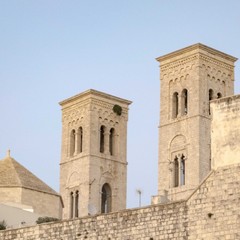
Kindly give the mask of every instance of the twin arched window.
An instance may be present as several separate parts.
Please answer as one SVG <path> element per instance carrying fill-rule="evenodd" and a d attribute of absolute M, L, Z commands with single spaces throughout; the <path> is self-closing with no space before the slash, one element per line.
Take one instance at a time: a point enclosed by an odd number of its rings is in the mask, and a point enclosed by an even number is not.
<path fill-rule="evenodd" d="M 183 89 L 180 96 L 181 98 L 181 106 L 179 103 L 179 96 L 178 92 L 174 92 L 172 99 L 172 118 L 177 118 L 180 112 L 182 116 L 188 114 L 188 91 L 187 89 Z"/>
<path fill-rule="evenodd" d="M 79 216 L 79 191 L 74 191 L 76 192 L 71 192 L 70 195 L 70 218 L 75 218 Z"/>
<path fill-rule="evenodd" d="M 70 134 L 70 156 L 72 156 L 76 154 L 81 153 L 83 150 L 83 128 L 81 127 L 80 126 L 77 130 L 73 129 Z"/>
<path fill-rule="evenodd" d="M 173 184 L 174 187 L 178 187 L 179 186 L 185 185 L 185 156 L 182 154 L 180 157 L 176 156 L 175 156 L 173 164 L 174 164 L 173 175 L 174 179 Z"/>
<path fill-rule="evenodd" d="M 102 125 L 100 128 L 100 152 L 103 153 L 108 149 L 106 148 L 109 147 L 109 151 L 110 155 L 115 155 L 116 142 L 115 129 L 113 128 L 111 128 L 108 134 L 106 127 Z M 107 146 L 107 142 L 109 142 L 109 145 Z M 107 139 L 108 138 L 110 139 Z"/>

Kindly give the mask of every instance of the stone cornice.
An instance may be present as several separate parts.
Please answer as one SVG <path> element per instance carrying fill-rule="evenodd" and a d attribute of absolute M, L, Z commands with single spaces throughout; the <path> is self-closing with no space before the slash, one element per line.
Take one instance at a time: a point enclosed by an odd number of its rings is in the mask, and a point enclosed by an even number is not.
<path fill-rule="evenodd" d="M 161 72 L 163 73 L 166 71 L 174 69 L 186 68 L 187 66 L 191 68 L 192 65 L 197 62 L 200 67 L 203 64 L 198 61 L 201 60 L 203 61 L 228 70 L 233 71 L 234 67 L 234 65 L 229 63 L 230 62 L 222 61 L 220 60 L 205 54 L 201 52 L 196 52 L 175 60 L 173 60 L 164 64 L 161 64 L 160 69 L 161 67 Z"/>
<path fill-rule="evenodd" d="M 93 157 L 100 158 L 100 159 L 114 162 L 124 165 L 128 165 L 128 162 L 125 162 L 117 160 L 115 156 L 106 156 L 106 154 L 102 154 L 102 156 L 95 154 L 84 154 L 84 155 L 72 157 L 68 157 L 67 160 L 63 161 L 60 162 L 60 165 L 63 165 L 68 163 L 71 162 L 77 161 L 82 158 Z"/>
<path fill-rule="evenodd" d="M 89 89 L 89 90 L 62 101 L 59 103 L 62 107 L 63 108 L 67 107 L 75 102 L 77 103 L 81 102 L 85 99 L 89 99 L 94 98 L 101 99 L 103 102 L 104 100 L 109 102 L 110 101 L 129 106 L 132 102 L 128 100 L 124 99 L 108 94 L 98 91 L 91 89 Z"/>
<path fill-rule="evenodd" d="M 203 51 L 210 54 L 214 55 L 234 63 L 237 59 L 237 58 L 230 55 L 224 53 L 213 48 L 211 48 L 207 46 L 200 43 L 199 43 L 192 45 L 173 52 L 162 56 L 155 59 L 159 62 L 163 62 L 170 59 L 180 57 L 178 56 L 185 55 L 190 52 L 198 52 Z"/>
<path fill-rule="evenodd" d="M 163 72 L 170 69 L 177 68 L 183 68 L 187 66 L 189 62 L 190 63 L 193 64 L 195 60 L 199 59 L 198 58 L 198 54 L 194 53 L 194 54 L 189 55 L 186 57 L 187 56 L 180 58 L 182 59 L 178 59 L 174 61 L 169 62 L 165 64 L 161 64 L 161 72 Z"/>

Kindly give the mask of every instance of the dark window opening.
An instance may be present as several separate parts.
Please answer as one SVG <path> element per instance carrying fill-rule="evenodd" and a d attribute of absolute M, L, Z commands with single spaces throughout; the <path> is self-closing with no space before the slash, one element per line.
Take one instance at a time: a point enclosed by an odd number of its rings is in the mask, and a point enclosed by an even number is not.
<path fill-rule="evenodd" d="M 211 88 L 209 91 L 209 116 L 211 114 L 210 103 L 211 100 L 213 100 L 214 94 L 213 90 Z"/>
<path fill-rule="evenodd" d="M 174 187 L 178 187 L 179 185 L 179 165 L 177 155 L 174 160 Z"/>
<path fill-rule="evenodd" d="M 188 113 L 188 93 L 187 89 L 184 89 L 182 92 L 182 115 L 187 115 Z"/>
<path fill-rule="evenodd" d="M 222 96 L 222 95 L 219 91 L 217 94 L 217 99 L 221 98 Z"/>
<path fill-rule="evenodd" d="M 80 192 L 76 191 L 75 198 L 75 217 L 78 217 L 79 215 L 79 193 Z"/>
<path fill-rule="evenodd" d="M 78 142 L 79 146 L 79 152 L 81 153 L 83 150 L 83 130 L 81 126 L 79 129 L 79 144 Z"/>
<path fill-rule="evenodd" d="M 101 195 L 101 213 L 109 213 L 111 210 L 111 189 L 109 185 L 110 184 L 105 183 L 102 188 Z"/>
<path fill-rule="evenodd" d="M 103 126 L 101 126 L 100 131 L 100 152 L 103 153 L 104 153 L 104 144 L 105 138 L 104 140 L 105 135 L 104 137 L 105 133 L 105 127 Z"/>
<path fill-rule="evenodd" d="M 111 128 L 110 132 L 109 141 L 109 149 L 110 155 L 114 155 L 115 153 L 115 132 L 114 128 Z"/>

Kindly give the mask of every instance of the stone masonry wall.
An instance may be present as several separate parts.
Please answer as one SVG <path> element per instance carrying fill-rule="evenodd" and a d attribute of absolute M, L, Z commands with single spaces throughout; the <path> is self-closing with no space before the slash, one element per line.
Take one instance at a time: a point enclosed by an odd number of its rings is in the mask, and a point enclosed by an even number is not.
<path fill-rule="evenodd" d="M 186 221 L 185 216 L 187 216 L 186 211 L 186 202 L 178 202 L 176 203 L 161 205 L 155 205 L 140 209 L 126 210 L 119 212 L 89 217 L 82 218 L 75 220 L 67 220 L 57 223 L 44 224 L 20 229 L 0 231 L 0 240 L 41 240 L 80 240 L 84 239 L 99 240 L 121 240 L 144 239 L 148 240 L 159 239 L 184 240 L 186 239 Z"/>
<path fill-rule="evenodd" d="M 209 177 L 197 190 L 190 198 L 187 202 L 188 210 L 188 240 L 206 240 L 210 239 L 212 240 L 216 239 L 220 240 L 222 239 L 235 240 L 240 239 L 240 163 L 235 165 L 227 166 L 220 168 L 213 172 Z"/>
<path fill-rule="evenodd" d="M 229 97 L 218 99 L 212 102 L 211 103 L 211 108 L 213 116 L 211 128 L 211 141 L 212 163 L 212 168 L 216 169 L 221 166 L 238 163 L 240 162 L 239 158 L 240 150 L 240 95 L 235 95 Z"/>
<path fill-rule="evenodd" d="M 74 220 L 67 220 L 56 223 L 45 224 L 13 230 L 0 231 L 0 239 L 3 240 L 84 240 L 88 239 L 93 240 L 132 240 L 136 239 L 153 240 L 161 239 L 165 240 L 169 239 L 174 240 L 219 240 L 223 239 L 232 240 L 240 239 L 240 164 L 225 166 L 212 171 L 209 175 L 190 197 L 187 201 L 183 201 L 167 204 L 153 205 L 145 208 L 125 210 L 118 212 L 90 217 L 81 218 Z"/>

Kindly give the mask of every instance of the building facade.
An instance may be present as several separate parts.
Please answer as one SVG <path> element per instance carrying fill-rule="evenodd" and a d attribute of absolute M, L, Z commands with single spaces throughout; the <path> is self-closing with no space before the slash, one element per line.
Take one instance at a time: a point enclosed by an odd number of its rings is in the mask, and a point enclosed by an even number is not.
<path fill-rule="evenodd" d="M 165 202 L 184 199 L 195 189 L 211 170 L 211 147 L 210 143 L 211 127 L 211 119 L 210 102 L 211 100 L 233 95 L 234 91 L 234 63 L 237 59 L 227 54 L 201 44 L 196 44 L 157 58 L 157 60 L 160 64 L 160 82 L 161 86 L 160 99 L 159 151 L 158 174 L 158 197 L 153 200 L 156 202 Z"/>
<path fill-rule="evenodd" d="M 62 110 L 62 154 L 60 166 L 60 193 L 63 199 L 64 206 L 63 213 L 63 219 L 72 218 L 107 212 L 116 211 L 126 208 L 127 159 L 126 158 L 127 133 L 128 107 L 131 102 L 127 100 L 116 97 L 94 90 L 90 90 L 61 102 Z"/>
<path fill-rule="evenodd" d="M 8 209 L 12 208 L 12 212 L 16 211 L 22 215 L 22 221 L 18 223 L 20 225 L 21 222 L 27 222 L 28 215 L 32 215 L 33 219 L 37 216 L 46 216 L 61 219 L 62 213 L 62 201 L 60 195 L 32 173 L 10 156 L 10 150 L 7 155 L 4 159 L 0 160 L 0 204 L 2 204 L 2 209 L 5 205 Z M 0 221 L 9 218 L 8 225 L 14 225 L 19 217 L 10 216 L 10 212 L 7 218 L 4 218 L 4 213 L 2 210 Z M 30 223 L 34 223 L 34 221 Z"/>

